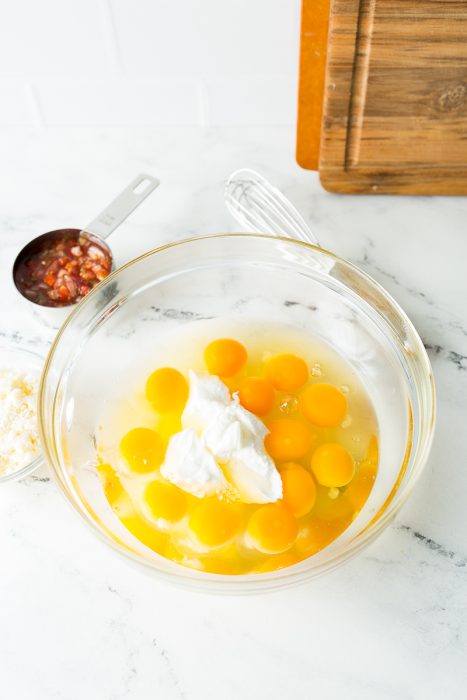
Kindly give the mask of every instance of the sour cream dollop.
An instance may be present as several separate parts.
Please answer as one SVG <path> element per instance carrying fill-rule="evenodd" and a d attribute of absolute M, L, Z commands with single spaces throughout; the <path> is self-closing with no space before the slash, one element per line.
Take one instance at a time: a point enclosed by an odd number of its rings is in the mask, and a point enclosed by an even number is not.
<path fill-rule="evenodd" d="M 230 484 L 237 493 L 241 501 L 248 503 L 261 503 L 274 502 L 282 497 L 282 481 L 273 461 L 264 448 L 264 439 L 268 432 L 264 424 L 253 414 L 240 405 L 237 396 L 231 397 L 228 387 L 215 375 L 197 373 L 189 370 L 189 396 L 181 419 L 183 430 L 171 437 L 161 472 L 164 477 L 186 491 L 200 497 L 227 490 Z"/>

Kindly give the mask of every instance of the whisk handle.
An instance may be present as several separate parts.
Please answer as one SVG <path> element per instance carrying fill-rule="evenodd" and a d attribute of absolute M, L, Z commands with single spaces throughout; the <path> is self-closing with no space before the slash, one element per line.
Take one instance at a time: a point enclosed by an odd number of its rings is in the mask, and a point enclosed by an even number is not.
<path fill-rule="evenodd" d="M 285 196 L 282 192 L 266 180 L 262 175 L 251 169 L 241 169 L 233 172 L 225 184 L 224 197 L 227 208 L 236 220 L 249 231 L 260 233 L 267 233 L 275 235 L 289 237 L 319 246 L 319 242 L 308 225 L 291 202 Z"/>

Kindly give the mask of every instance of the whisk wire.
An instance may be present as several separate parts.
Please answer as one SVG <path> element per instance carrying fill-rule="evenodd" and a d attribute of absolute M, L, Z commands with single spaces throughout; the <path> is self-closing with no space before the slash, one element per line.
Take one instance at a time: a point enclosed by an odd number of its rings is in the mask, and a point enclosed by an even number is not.
<path fill-rule="evenodd" d="M 225 201 L 230 212 L 242 225 L 255 232 L 286 236 L 307 242 L 318 244 L 318 241 L 303 218 L 292 204 L 281 192 L 258 173 L 249 169 L 241 169 L 233 173 L 227 181 L 225 189 Z"/>

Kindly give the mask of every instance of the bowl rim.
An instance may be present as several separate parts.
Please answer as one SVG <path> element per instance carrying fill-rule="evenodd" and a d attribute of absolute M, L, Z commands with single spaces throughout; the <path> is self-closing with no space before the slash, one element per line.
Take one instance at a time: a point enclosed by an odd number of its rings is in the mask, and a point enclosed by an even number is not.
<path fill-rule="evenodd" d="M 39 429 L 44 455 L 51 467 L 54 479 L 70 507 L 99 539 L 126 559 L 134 563 L 147 572 L 157 575 L 166 582 L 186 588 L 205 589 L 215 592 L 228 593 L 237 592 L 250 593 L 258 591 L 277 590 L 302 583 L 334 569 L 369 545 L 391 522 L 408 499 L 426 464 L 433 440 L 436 420 L 436 395 L 434 378 L 428 354 L 414 325 L 397 301 L 370 275 L 353 263 L 317 245 L 288 237 L 260 233 L 230 232 L 188 237 L 159 246 L 127 262 L 111 273 L 74 307 L 54 338 L 44 363 L 38 394 L 38 407 Z M 119 274 L 145 259 L 169 249 L 210 240 L 224 238 L 250 238 L 280 241 L 293 246 L 300 246 L 338 262 L 358 274 L 388 302 L 410 331 L 417 344 L 417 356 L 422 365 L 427 395 L 428 417 L 426 423 L 427 431 L 421 453 L 417 455 L 416 469 L 402 492 L 395 488 L 375 517 L 347 543 L 344 550 L 333 554 L 318 571 L 311 569 L 296 570 L 306 562 L 312 560 L 312 556 L 284 569 L 258 574 L 227 575 L 202 572 L 179 565 L 174 572 L 163 571 L 133 552 L 101 529 L 93 518 L 71 498 L 51 455 L 46 434 L 42 408 L 47 377 L 57 347 L 64 333 L 84 305 L 89 304 L 102 287 L 112 282 Z M 407 466 L 409 455 L 405 456 L 395 485 L 402 476 Z M 397 492 L 398 498 L 393 500 Z"/>

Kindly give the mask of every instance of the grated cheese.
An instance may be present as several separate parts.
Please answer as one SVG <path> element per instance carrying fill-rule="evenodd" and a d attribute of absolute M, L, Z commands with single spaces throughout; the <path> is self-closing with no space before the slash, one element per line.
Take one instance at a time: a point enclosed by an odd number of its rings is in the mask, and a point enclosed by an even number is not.
<path fill-rule="evenodd" d="M 32 461 L 39 455 L 40 447 L 37 425 L 37 403 L 38 377 L 32 373 L 0 367 L 0 476 L 12 473 L 24 467 Z"/>

